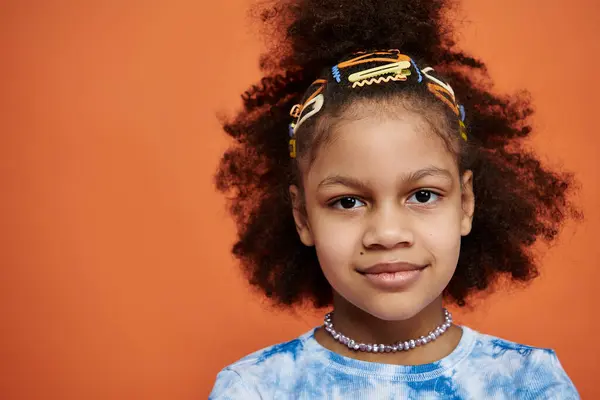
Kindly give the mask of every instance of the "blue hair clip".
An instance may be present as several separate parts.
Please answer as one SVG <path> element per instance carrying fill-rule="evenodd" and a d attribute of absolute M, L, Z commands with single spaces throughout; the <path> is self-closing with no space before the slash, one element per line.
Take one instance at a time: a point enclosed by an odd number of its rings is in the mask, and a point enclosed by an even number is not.
<path fill-rule="evenodd" d="M 420 70 L 417 66 L 414 60 L 413 61 L 411 57 L 411 62 L 418 75 L 418 82 L 421 83 L 423 78 Z"/>
<path fill-rule="evenodd" d="M 336 82 L 340 83 L 341 79 L 341 77 L 339 69 L 337 65 L 333 67 L 332 68 L 332 74 L 336 81 Z"/>
<path fill-rule="evenodd" d="M 460 120 L 464 122 L 465 120 L 465 110 L 463 105 L 458 105 L 460 113 Z"/>

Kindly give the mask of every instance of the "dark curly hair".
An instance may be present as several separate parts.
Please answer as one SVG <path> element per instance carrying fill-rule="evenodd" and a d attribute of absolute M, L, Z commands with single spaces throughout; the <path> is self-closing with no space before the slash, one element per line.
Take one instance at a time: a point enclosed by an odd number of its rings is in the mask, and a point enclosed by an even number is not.
<path fill-rule="evenodd" d="M 526 93 L 510 96 L 499 95 L 491 91 L 492 85 L 483 62 L 457 49 L 446 13 L 454 7 L 452 0 L 280 0 L 255 9 L 267 36 L 269 50 L 261 57 L 260 66 L 265 75 L 259 84 L 251 86 L 243 95 L 243 109 L 234 119 L 224 123 L 224 130 L 237 141 L 223 156 L 215 178 L 217 189 L 228 195 L 231 211 L 237 223 L 239 239 L 233 248 L 251 283 L 259 288 L 277 305 L 295 305 L 309 299 L 318 308 L 332 303 L 332 290 L 320 269 L 315 249 L 302 244 L 296 232 L 288 190 L 289 184 L 296 183 L 296 162 L 288 156 L 288 128 L 291 107 L 301 100 L 306 90 L 324 68 L 330 67 L 352 52 L 370 49 L 400 49 L 403 53 L 434 67 L 451 83 L 457 98 L 465 106 L 470 142 L 458 156 L 459 168 L 474 170 L 473 182 L 477 206 L 470 235 L 462 238 L 460 258 L 454 275 L 444 293 L 445 297 L 464 307 L 468 295 L 487 288 L 501 276 L 525 283 L 538 275 L 531 248 L 538 238 L 551 243 L 565 219 L 580 216 L 568 199 L 573 184 L 572 175 L 548 170 L 522 143 L 532 132 L 527 120 L 533 112 Z"/>

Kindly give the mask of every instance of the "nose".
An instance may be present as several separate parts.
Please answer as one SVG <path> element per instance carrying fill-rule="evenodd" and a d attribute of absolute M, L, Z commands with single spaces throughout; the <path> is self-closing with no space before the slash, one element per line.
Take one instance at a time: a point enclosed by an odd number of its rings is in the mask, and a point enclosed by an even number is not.
<path fill-rule="evenodd" d="M 397 204 L 389 204 L 373 210 L 363 236 L 363 244 L 366 249 L 380 248 L 391 249 L 399 246 L 404 247 L 409 247 L 413 245 L 414 241 L 414 234 L 411 225 L 410 216 Z"/>

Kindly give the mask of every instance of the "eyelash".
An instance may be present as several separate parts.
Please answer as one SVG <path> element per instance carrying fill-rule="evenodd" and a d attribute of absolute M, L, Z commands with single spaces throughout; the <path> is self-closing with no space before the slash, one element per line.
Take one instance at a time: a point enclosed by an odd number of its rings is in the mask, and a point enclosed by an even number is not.
<path fill-rule="evenodd" d="M 360 200 L 358 197 L 354 196 L 344 196 L 332 201 L 329 205 L 332 208 L 340 210 L 352 210 L 356 208 L 349 208 L 337 207 L 336 205 L 340 204 L 341 201 L 345 199 L 354 199 L 362 203 L 364 203 L 364 201 Z"/>
<path fill-rule="evenodd" d="M 412 193 L 409 197 L 409 199 L 421 192 L 428 193 L 432 195 L 437 197 L 437 199 L 431 202 L 422 203 L 418 202 L 414 203 L 424 206 L 427 206 L 438 201 L 440 201 L 443 196 L 439 193 L 435 191 L 426 189 L 421 189 Z M 343 196 L 336 199 L 329 203 L 329 207 L 334 208 L 340 210 L 353 210 L 356 208 L 350 208 L 336 207 L 342 200 L 347 199 L 353 199 L 358 201 L 364 204 L 365 202 L 356 196 Z M 360 207 L 355 207 L 358 208 Z"/>

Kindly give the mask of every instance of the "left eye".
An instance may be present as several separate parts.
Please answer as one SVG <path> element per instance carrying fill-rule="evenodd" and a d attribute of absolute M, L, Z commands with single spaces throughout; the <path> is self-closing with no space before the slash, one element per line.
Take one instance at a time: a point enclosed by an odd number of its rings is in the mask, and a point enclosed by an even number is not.
<path fill-rule="evenodd" d="M 343 197 L 332 203 L 332 207 L 334 208 L 341 209 L 352 209 L 357 208 L 363 206 L 365 206 L 365 203 L 359 200 L 358 198 L 354 197 Z"/>
<path fill-rule="evenodd" d="M 422 190 L 415 192 L 409 199 L 410 202 L 415 202 L 421 204 L 425 204 L 434 202 L 438 200 L 440 196 L 437 194 L 429 190 Z M 410 201 L 410 199 L 414 199 L 414 201 Z"/>

